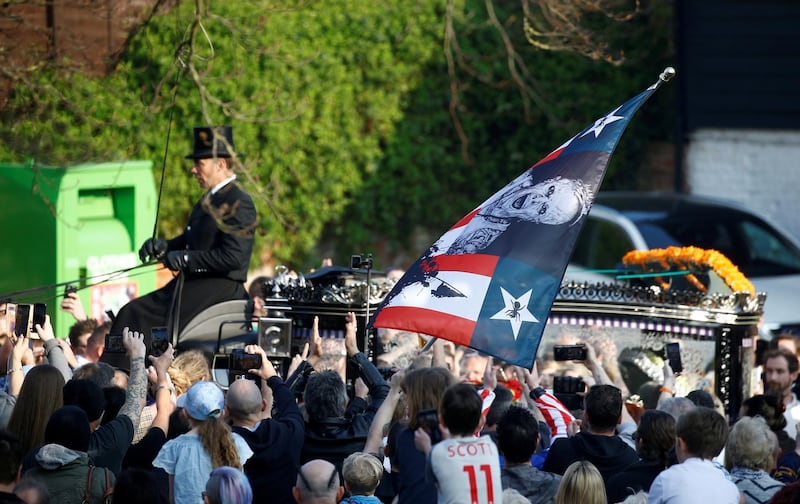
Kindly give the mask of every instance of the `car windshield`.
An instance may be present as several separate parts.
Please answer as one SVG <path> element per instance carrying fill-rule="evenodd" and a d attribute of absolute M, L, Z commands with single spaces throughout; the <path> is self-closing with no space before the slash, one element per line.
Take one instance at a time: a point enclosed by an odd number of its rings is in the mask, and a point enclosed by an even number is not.
<path fill-rule="evenodd" d="M 652 219 L 637 220 L 636 225 L 651 248 L 661 248 L 669 246 L 696 246 L 701 248 L 717 250 L 727 257 L 748 277 L 758 277 L 796 274 L 800 273 L 800 251 L 777 231 L 766 223 L 755 217 L 742 212 L 727 211 L 713 214 L 704 214 L 690 217 L 673 215 Z"/>

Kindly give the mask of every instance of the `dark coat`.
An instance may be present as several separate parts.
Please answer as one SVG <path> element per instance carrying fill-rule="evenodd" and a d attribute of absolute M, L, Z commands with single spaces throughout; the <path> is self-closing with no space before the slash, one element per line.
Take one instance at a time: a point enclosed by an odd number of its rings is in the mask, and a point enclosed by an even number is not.
<path fill-rule="evenodd" d="M 609 502 L 621 502 L 630 495 L 634 494 L 641 491 L 648 493 L 653 482 L 658 475 L 665 469 L 665 465 L 658 461 L 641 460 L 631 465 L 622 471 L 613 475 L 607 480 L 606 487 L 607 495 Z"/>
<path fill-rule="evenodd" d="M 253 247 L 254 231 L 257 221 L 257 213 L 251 197 L 234 180 L 209 197 L 208 193 L 193 207 L 184 233 L 167 242 L 169 251 L 185 250 L 188 257 L 188 267 L 183 273 L 183 287 L 181 292 L 178 328 L 182 330 L 191 319 L 208 307 L 227 300 L 247 299 L 248 295 L 243 285 L 246 279 Z M 121 308 L 111 328 L 110 334 L 121 334 L 125 326 L 145 334 L 145 343 L 149 349 L 151 328 L 167 326 L 174 293 L 178 285 L 177 277 L 162 288 L 129 302 Z M 101 360 L 117 367 L 128 368 L 126 357 L 105 352 Z"/>
<path fill-rule="evenodd" d="M 262 421 L 254 431 L 234 425 L 232 429 L 246 441 L 254 453 L 244 466 L 244 471 L 250 481 L 253 492 L 253 502 L 266 503 L 294 504 L 292 493 L 299 465 L 304 433 L 303 419 L 292 393 L 279 377 L 272 377 L 267 382 L 273 392 L 273 417 Z"/>
<path fill-rule="evenodd" d="M 305 441 L 301 457 L 303 463 L 315 459 L 323 459 L 332 463 L 341 471 L 342 462 L 347 456 L 356 451 L 363 451 L 369 429 L 376 412 L 388 394 L 389 386 L 375 366 L 371 363 L 363 353 L 359 352 L 351 358 L 358 370 L 358 375 L 369 389 L 370 402 L 362 412 L 359 408 L 350 408 L 350 415 L 339 418 L 311 419 L 306 425 Z"/>
<path fill-rule="evenodd" d="M 569 465 L 576 461 L 586 460 L 595 465 L 603 477 L 605 483 L 611 475 L 624 469 L 638 460 L 636 452 L 616 435 L 611 436 L 590 434 L 585 432 L 581 432 L 572 437 L 555 440 L 549 450 L 543 466 L 544 471 L 563 475 Z"/>

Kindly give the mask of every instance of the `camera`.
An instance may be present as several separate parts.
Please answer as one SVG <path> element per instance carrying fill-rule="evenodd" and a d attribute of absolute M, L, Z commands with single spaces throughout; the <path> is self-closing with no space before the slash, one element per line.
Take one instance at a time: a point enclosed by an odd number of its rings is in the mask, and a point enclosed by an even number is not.
<path fill-rule="evenodd" d="M 360 255 L 351 255 L 350 262 L 350 269 L 371 269 L 373 263 L 371 254 L 368 254 L 365 258 Z"/>
<path fill-rule="evenodd" d="M 162 355 L 168 348 L 170 343 L 167 330 L 167 327 L 153 327 L 151 330 L 151 337 L 149 353 L 155 357 Z"/>
<path fill-rule="evenodd" d="M 247 353 L 242 349 L 233 349 L 230 356 L 229 367 L 230 371 L 241 371 L 245 372 L 251 369 L 260 369 L 262 364 L 261 355 L 257 354 L 251 354 Z"/>
<path fill-rule="evenodd" d="M 577 344 L 575 345 L 554 345 L 553 349 L 554 351 L 554 360 L 559 361 L 577 360 L 579 361 L 586 360 L 587 356 L 587 349 L 585 345 L 581 344 Z"/>

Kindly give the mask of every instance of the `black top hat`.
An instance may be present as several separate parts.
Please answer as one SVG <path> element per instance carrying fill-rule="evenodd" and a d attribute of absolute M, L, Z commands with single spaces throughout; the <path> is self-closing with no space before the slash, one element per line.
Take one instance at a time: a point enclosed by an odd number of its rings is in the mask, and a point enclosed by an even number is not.
<path fill-rule="evenodd" d="M 216 157 L 221 158 L 231 158 L 235 152 L 232 129 L 230 126 L 220 126 L 213 128 L 216 132 L 216 137 L 211 127 L 194 127 L 194 145 L 193 152 L 185 156 L 186 159 L 204 159 Z"/>

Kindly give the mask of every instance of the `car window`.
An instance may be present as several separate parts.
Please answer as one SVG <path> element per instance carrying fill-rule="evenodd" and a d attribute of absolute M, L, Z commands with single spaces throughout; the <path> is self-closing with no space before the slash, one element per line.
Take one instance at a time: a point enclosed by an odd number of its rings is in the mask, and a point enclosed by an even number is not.
<path fill-rule="evenodd" d="M 775 230 L 761 221 L 741 212 L 727 212 L 688 218 L 674 218 L 637 222 L 637 226 L 651 248 L 662 248 L 668 246 L 692 246 L 719 251 L 729 259 L 748 277 L 760 277 L 800 273 L 800 251 L 784 238 Z"/>
<path fill-rule="evenodd" d="M 615 269 L 619 267 L 623 256 L 633 248 L 633 244 L 623 229 L 616 224 L 604 220 L 594 219 L 590 215 L 581 231 L 572 256 L 571 263 L 589 269 Z"/>
<path fill-rule="evenodd" d="M 747 241 L 750 254 L 748 268 L 752 271 L 751 276 L 765 276 L 795 273 L 800 272 L 800 255 L 796 249 L 771 230 L 751 221 L 742 221 L 741 230 Z"/>

